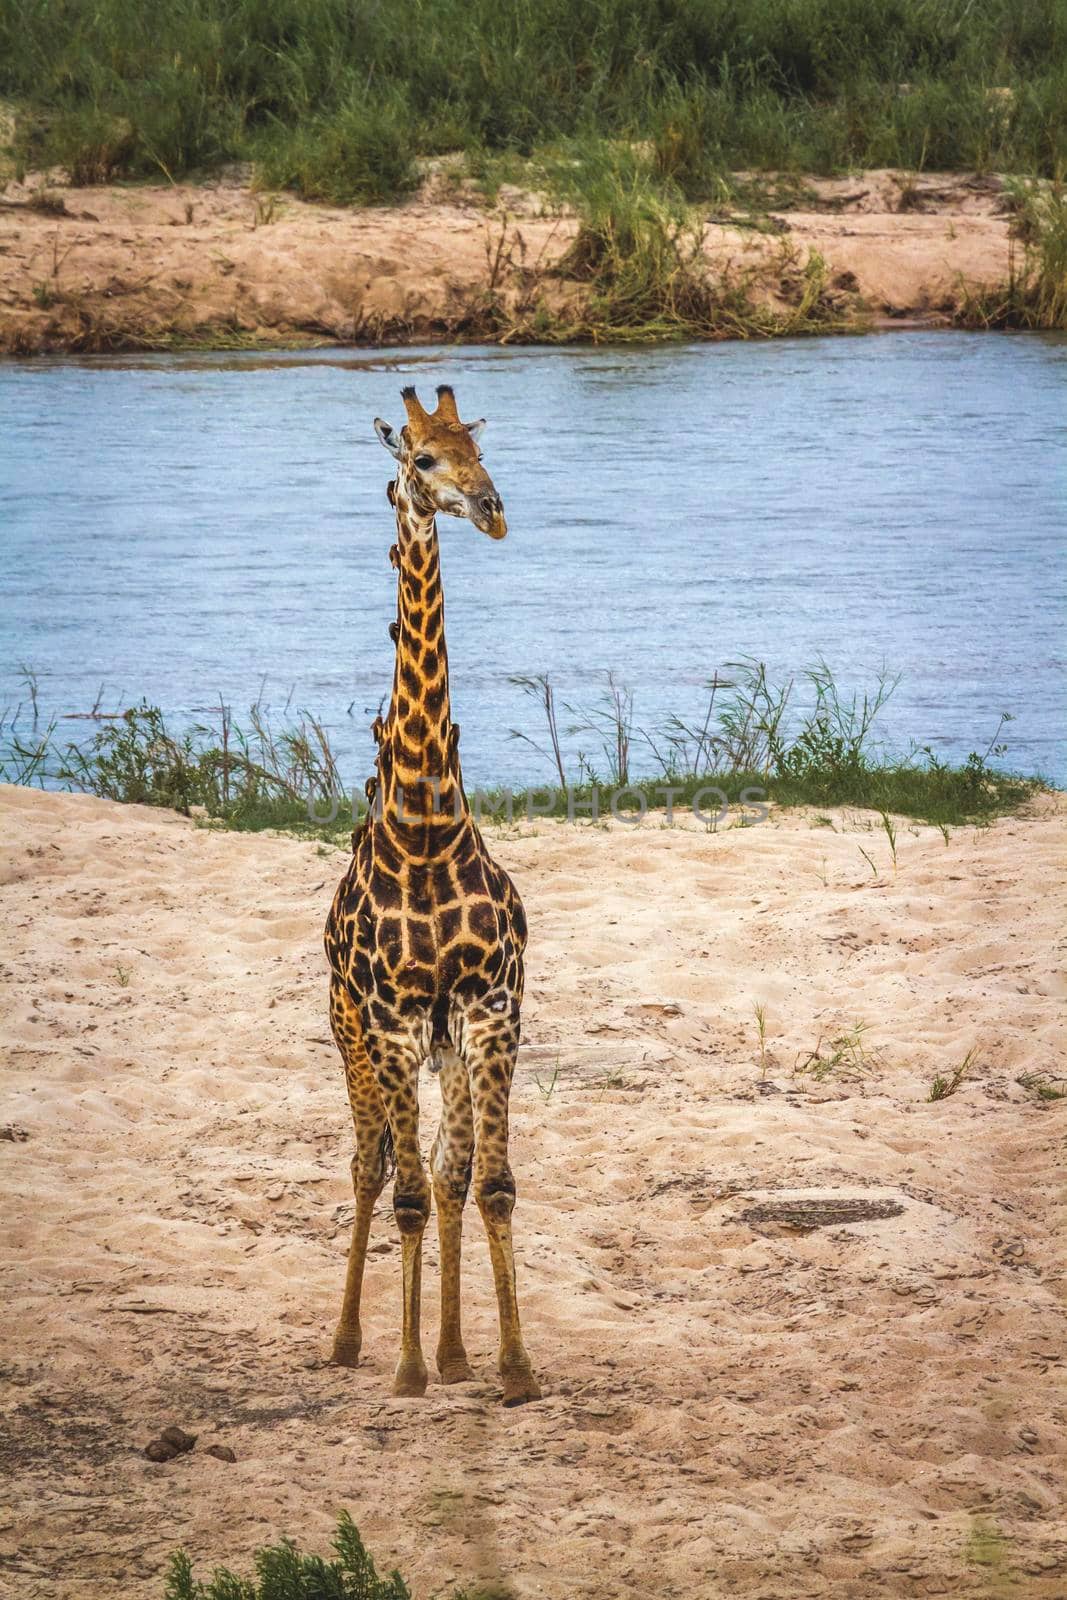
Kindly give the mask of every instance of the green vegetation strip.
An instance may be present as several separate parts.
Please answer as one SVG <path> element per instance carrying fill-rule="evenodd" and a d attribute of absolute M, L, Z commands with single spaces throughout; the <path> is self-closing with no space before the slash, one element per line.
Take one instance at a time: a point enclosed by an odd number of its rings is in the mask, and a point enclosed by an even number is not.
<path fill-rule="evenodd" d="M 599 700 L 583 706 L 559 703 L 548 675 L 513 680 L 538 704 L 543 728 L 513 734 L 547 760 L 555 775 L 549 784 L 514 793 L 504 788 L 478 792 L 477 809 L 485 821 L 523 820 L 528 814 L 591 821 L 596 814 L 638 818 L 647 811 L 661 817 L 668 791 L 676 815 L 699 803 L 702 815 L 714 818 L 721 806 L 717 789 L 741 825 L 752 825 L 764 797 L 779 806 L 846 806 L 877 811 L 895 856 L 894 816 L 908 816 L 943 827 L 982 822 L 1018 811 L 1044 784 L 1039 778 L 1011 775 L 989 765 L 1008 750 L 998 739 L 1008 717 L 1002 716 L 991 741 L 958 766 L 944 763 L 926 746 L 892 757 L 875 741 L 876 723 L 897 682 L 883 675 L 867 694 L 841 691 L 826 663 L 819 662 L 795 680 L 772 684 L 762 662 L 732 662 L 709 682 L 703 715 L 691 721 L 675 716 L 651 731 L 635 724 L 632 693 L 608 674 Z M 41 727 L 36 679 L 27 673 L 28 701 L 0 723 L 0 780 L 23 784 L 65 788 L 123 802 L 163 806 L 238 830 L 280 829 L 341 844 L 367 812 L 361 795 L 343 777 L 322 720 L 303 712 L 295 723 L 276 730 L 261 705 L 252 706 L 244 729 L 222 705 L 212 720 L 175 733 L 158 708 L 143 704 L 106 719 L 86 742 L 57 741 L 55 721 Z M 595 754 L 580 756 L 572 773 L 563 754 L 564 735 L 580 735 Z"/>
<path fill-rule="evenodd" d="M 78 184 L 146 174 L 173 178 L 235 158 L 254 160 L 264 181 L 332 202 L 379 201 L 401 195 L 416 184 L 416 157 L 445 151 L 528 156 L 537 148 L 570 139 L 648 141 L 658 172 L 691 197 L 709 194 L 716 173 L 738 167 L 824 173 L 858 167 L 969 168 L 1055 177 L 1067 167 L 1067 6 L 1060 0 L 752 0 L 741 6 L 721 0 L 425 0 L 406 6 L 357 6 L 341 0 L 185 0 L 147 7 L 139 0 L 0 0 L 0 90 L 20 111 L 16 147 L 23 162 L 63 165 Z"/>

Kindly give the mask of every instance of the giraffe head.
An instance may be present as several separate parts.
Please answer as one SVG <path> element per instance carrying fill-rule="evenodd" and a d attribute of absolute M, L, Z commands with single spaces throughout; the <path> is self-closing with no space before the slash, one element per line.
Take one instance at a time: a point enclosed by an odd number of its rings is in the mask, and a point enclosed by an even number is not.
<path fill-rule="evenodd" d="M 484 419 L 465 424 L 459 418 L 452 389 L 446 385 L 437 388 L 438 404 L 434 413 L 427 413 L 412 386 L 402 390 L 408 421 L 399 432 L 377 417 L 374 426 L 380 441 L 400 463 L 401 474 L 416 507 L 469 519 L 479 530 L 498 540 L 508 532 L 502 504 L 490 477 L 483 468 L 477 441 L 485 425 Z"/>

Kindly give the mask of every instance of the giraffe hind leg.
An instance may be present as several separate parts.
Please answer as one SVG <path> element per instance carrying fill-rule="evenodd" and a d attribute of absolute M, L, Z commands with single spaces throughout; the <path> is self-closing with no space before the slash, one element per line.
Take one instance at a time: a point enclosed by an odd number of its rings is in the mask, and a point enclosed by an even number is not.
<path fill-rule="evenodd" d="M 382 1098 L 365 1048 L 358 1012 L 343 985 L 336 978 L 331 985 L 331 1026 L 344 1066 L 356 1137 L 356 1151 L 351 1161 L 355 1207 L 342 1308 L 334 1339 L 331 1360 L 338 1365 L 356 1367 L 361 1349 L 360 1300 L 373 1210 L 393 1163 L 391 1134 Z"/>
<path fill-rule="evenodd" d="M 431 1191 L 419 1147 L 418 1079 L 422 1056 L 417 1032 L 399 1031 L 376 1032 L 364 1040 L 386 1114 L 394 1148 L 396 1177 L 393 1195 L 394 1217 L 401 1236 L 403 1281 L 403 1327 L 401 1352 L 394 1379 L 393 1394 L 400 1396 L 422 1396 L 427 1385 L 427 1371 L 420 1344 L 422 1239 L 431 1208 Z"/>
<path fill-rule="evenodd" d="M 498 1304 L 500 1331 L 499 1370 L 503 1383 L 503 1404 L 510 1407 L 541 1398 L 541 1393 L 522 1339 L 518 1306 L 511 1219 L 515 1201 L 515 1184 L 508 1160 L 508 1103 L 518 1044 L 517 1026 L 512 1033 L 499 1024 L 486 1027 L 468 1026 L 464 1047 L 469 1072 L 475 1134 L 473 1181 L 475 1196 L 487 1235 Z"/>

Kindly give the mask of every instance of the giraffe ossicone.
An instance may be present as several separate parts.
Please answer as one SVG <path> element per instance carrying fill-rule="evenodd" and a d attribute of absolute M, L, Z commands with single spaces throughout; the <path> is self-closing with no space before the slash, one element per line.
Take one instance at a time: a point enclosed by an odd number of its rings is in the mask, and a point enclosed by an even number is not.
<path fill-rule="evenodd" d="M 393 1393 L 421 1396 L 428 1380 L 421 1347 L 421 1246 L 432 1194 L 437 1206 L 441 1265 L 441 1318 L 436 1359 L 444 1383 L 472 1377 L 461 1333 L 460 1268 L 463 1207 L 472 1184 L 488 1239 L 500 1320 L 499 1367 L 507 1406 L 541 1395 L 520 1334 L 511 1223 L 516 1188 L 508 1160 L 509 1096 L 519 1041 L 526 921 L 520 897 L 507 874 L 491 858 L 466 802 L 458 754 L 458 730 L 451 718 L 436 515 L 463 516 L 495 540 L 507 534 L 503 506 L 476 447 L 484 422 L 462 423 L 451 387 L 440 386 L 435 411 L 427 412 L 412 387 L 402 391 L 408 422 L 399 430 L 375 418 L 377 436 L 398 462 L 388 495 L 396 511 L 397 541 L 389 553 L 399 578 L 393 686 L 388 715 L 375 723 L 377 777 L 366 786 L 375 803 L 353 838 L 353 859 L 336 892 L 325 931 L 332 1031 L 343 1060 L 357 1139 L 352 1168 L 356 1203 L 343 1304 L 334 1343 L 333 1360 L 355 1366 L 361 1350 L 360 1301 L 372 1212 L 391 1168 L 395 1166 L 394 1213 L 402 1239 L 402 1339 Z M 426 1176 L 419 1144 L 418 1074 L 428 1058 L 438 1072 L 443 1106 Z"/>

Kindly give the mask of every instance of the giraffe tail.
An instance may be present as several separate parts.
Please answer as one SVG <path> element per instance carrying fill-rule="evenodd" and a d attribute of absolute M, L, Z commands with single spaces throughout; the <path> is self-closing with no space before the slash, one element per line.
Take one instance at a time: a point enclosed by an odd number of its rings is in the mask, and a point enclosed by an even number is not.
<path fill-rule="evenodd" d="M 381 1168 L 383 1175 L 383 1181 L 387 1182 L 394 1173 L 396 1169 L 395 1149 L 391 1130 L 387 1122 L 382 1132 L 379 1149 Z"/>

